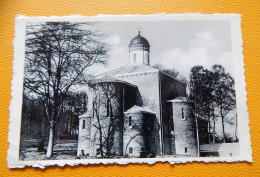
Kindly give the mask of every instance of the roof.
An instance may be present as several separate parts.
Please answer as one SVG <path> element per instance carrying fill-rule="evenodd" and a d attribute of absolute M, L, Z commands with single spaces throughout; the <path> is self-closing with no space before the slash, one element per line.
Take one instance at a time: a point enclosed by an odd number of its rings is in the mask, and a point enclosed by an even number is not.
<path fill-rule="evenodd" d="M 132 64 L 130 65 L 126 65 L 122 67 L 117 68 L 113 70 L 100 74 L 96 76 L 96 79 L 99 79 L 108 76 L 108 75 L 119 76 L 129 75 L 136 74 L 148 73 L 159 72 L 170 77 L 175 80 L 183 84 L 186 84 L 176 78 L 173 77 L 168 74 L 165 73 L 159 69 L 153 67 L 145 64 Z M 120 80 L 119 77 L 118 79 Z"/>
<path fill-rule="evenodd" d="M 113 83 L 117 82 L 118 83 L 123 83 L 131 86 L 136 87 L 135 85 L 130 83 L 118 78 L 118 77 L 111 75 L 105 75 L 102 77 L 97 77 L 97 78 L 92 80 L 92 83 L 109 83 L 107 82 Z"/>
<path fill-rule="evenodd" d="M 159 69 L 157 69 L 153 67 L 149 66 L 145 64 L 138 64 L 134 65 L 128 65 L 112 70 L 101 74 L 96 77 L 99 78 L 109 75 L 117 76 L 131 74 L 135 74 L 147 72 L 159 72 Z"/>
<path fill-rule="evenodd" d="M 155 114 L 155 112 L 154 112 L 148 108 L 147 107 L 143 107 L 135 105 L 129 109 L 125 112 L 126 114 L 137 113 L 144 113 Z"/>
<path fill-rule="evenodd" d="M 177 97 L 174 99 L 166 101 L 169 102 L 176 102 L 174 103 L 181 102 L 192 102 L 188 100 L 187 97 L 183 97 L 179 96 L 181 97 Z"/>
<path fill-rule="evenodd" d="M 143 37 L 140 35 L 140 31 L 139 30 L 139 34 L 130 41 L 130 45 L 129 46 L 133 45 L 137 45 L 135 44 L 140 45 L 141 44 L 142 45 L 149 48 L 150 46 L 148 40 Z"/>

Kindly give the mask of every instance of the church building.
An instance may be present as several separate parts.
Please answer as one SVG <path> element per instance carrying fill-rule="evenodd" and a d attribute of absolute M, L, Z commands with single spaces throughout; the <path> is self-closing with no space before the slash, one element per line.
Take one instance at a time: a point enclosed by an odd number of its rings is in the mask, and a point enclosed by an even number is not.
<path fill-rule="evenodd" d="M 156 68 L 150 66 L 150 44 L 140 33 L 132 39 L 129 45 L 129 64 L 125 66 L 97 75 L 94 79 L 90 81 L 87 87 L 88 103 L 87 112 L 79 117 L 79 131 L 77 156 L 82 157 L 98 158 L 121 157 L 160 157 L 172 155 L 173 156 L 198 156 L 198 150 L 199 144 L 207 143 L 208 139 L 207 135 L 207 126 L 208 122 L 202 118 L 195 119 L 192 109 L 193 103 L 189 102 L 186 97 L 186 84 Z"/>

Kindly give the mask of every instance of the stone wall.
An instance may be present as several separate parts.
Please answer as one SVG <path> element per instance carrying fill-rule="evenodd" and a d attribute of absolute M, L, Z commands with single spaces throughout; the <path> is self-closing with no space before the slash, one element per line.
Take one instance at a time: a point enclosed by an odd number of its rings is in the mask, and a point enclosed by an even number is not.
<path fill-rule="evenodd" d="M 134 113 L 132 114 L 126 114 L 124 124 L 124 156 L 129 157 L 151 157 L 155 155 L 156 154 L 155 143 L 154 124 L 155 115 L 151 114 L 143 113 Z"/>
<path fill-rule="evenodd" d="M 172 105 L 167 101 L 173 99 L 180 96 L 186 96 L 186 85 L 175 79 L 165 74 L 160 72 L 161 90 L 161 102 L 163 129 L 163 139 L 164 145 L 163 143 L 164 150 L 164 154 L 175 154 L 174 137 L 172 133 L 173 129 L 172 116 Z"/>
<path fill-rule="evenodd" d="M 140 106 L 145 106 L 151 110 L 156 113 L 156 119 L 154 119 L 154 123 L 155 127 L 154 132 L 155 130 L 155 142 L 154 149 L 156 149 L 156 154 L 159 155 L 161 154 L 161 150 L 160 131 L 160 112 L 159 91 L 159 73 L 157 72 L 146 72 L 148 73 L 130 74 L 119 76 L 122 79 L 137 86 L 138 89 L 136 93 L 137 105 Z"/>
<path fill-rule="evenodd" d="M 78 147 L 77 156 L 82 156 L 89 155 L 91 154 L 90 149 L 90 136 L 92 123 L 91 125 L 91 119 L 92 119 L 90 115 L 86 115 L 81 117 L 80 116 L 79 124 L 79 128 L 78 143 Z M 86 125 L 83 125 L 84 124 Z"/>
<path fill-rule="evenodd" d="M 176 155 L 181 155 L 196 156 L 198 155 L 197 150 L 198 150 L 197 146 L 196 133 L 196 128 L 195 119 L 193 115 L 191 107 L 188 102 L 179 102 L 177 103 L 172 103 L 173 109 L 174 132 L 175 140 Z"/>
<path fill-rule="evenodd" d="M 87 123 L 86 128 L 87 130 L 80 129 L 79 137 L 78 150 L 78 156 L 84 153 L 81 151 L 83 150 L 85 155 L 87 154 L 90 156 L 100 156 L 100 134 L 99 127 L 102 127 L 102 141 L 104 145 L 102 149 L 104 153 L 103 156 L 107 157 L 122 156 L 123 154 L 123 131 L 124 111 L 129 108 L 136 104 L 136 97 L 134 96 L 136 92 L 136 88 L 123 83 L 111 83 L 104 84 L 98 84 L 92 85 L 92 89 L 88 89 L 89 92 L 88 95 L 92 95 L 92 99 L 89 99 L 90 103 L 88 103 L 91 113 L 91 121 L 84 121 Z M 79 124 L 79 127 L 82 127 L 83 120 L 87 119 L 83 117 Z"/>

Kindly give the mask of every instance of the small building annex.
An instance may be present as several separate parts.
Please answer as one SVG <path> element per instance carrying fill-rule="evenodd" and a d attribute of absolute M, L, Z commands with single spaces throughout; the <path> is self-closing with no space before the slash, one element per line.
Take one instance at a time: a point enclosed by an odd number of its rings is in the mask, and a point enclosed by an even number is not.
<path fill-rule="evenodd" d="M 199 131 L 196 133 L 196 122 L 192 110 L 192 104 L 186 98 L 186 84 L 166 74 L 160 70 L 150 66 L 150 47 L 149 43 L 140 33 L 131 40 L 129 47 L 129 65 L 124 66 L 99 75 L 88 84 L 87 92 L 88 96 L 88 111 L 79 117 L 79 131 L 77 156 L 98 157 L 150 157 L 170 155 L 177 156 L 198 156 L 198 146 L 197 133 L 199 134 L 200 144 L 207 143 L 207 121 L 202 119 L 198 119 Z"/>

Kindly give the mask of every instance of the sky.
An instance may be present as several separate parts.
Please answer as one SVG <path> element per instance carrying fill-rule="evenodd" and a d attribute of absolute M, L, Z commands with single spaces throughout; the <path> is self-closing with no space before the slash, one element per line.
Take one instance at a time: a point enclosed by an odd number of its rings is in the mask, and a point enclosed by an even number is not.
<path fill-rule="evenodd" d="M 190 21 L 181 21 L 110 21 L 100 22 L 96 27 L 99 31 L 103 32 L 109 36 L 109 37 L 103 40 L 111 46 L 109 54 L 109 64 L 108 66 L 98 70 L 103 72 L 117 68 L 129 64 L 129 49 L 128 47 L 131 39 L 138 35 L 138 31 L 140 28 L 141 35 L 149 41 L 150 45 L 150 62 L 152 66 L 158 63 L 162 64 L 167 69 L 173 68 L 186 78 L 188 78 L 191 67 L 199 65 L 203 66 L 209 70 L 214 64 L 220 64 L 233 76 L 232 52 L 231 37 L 231 29 L 229 21 L 221 20 L 200 21 L 196 20 Z M 96 66 L 94 66 L 92 70 L 96 70 Z"/>

